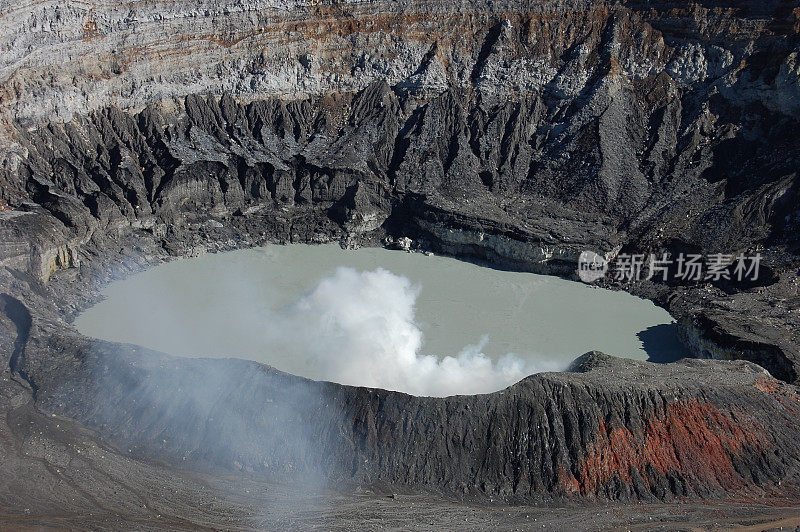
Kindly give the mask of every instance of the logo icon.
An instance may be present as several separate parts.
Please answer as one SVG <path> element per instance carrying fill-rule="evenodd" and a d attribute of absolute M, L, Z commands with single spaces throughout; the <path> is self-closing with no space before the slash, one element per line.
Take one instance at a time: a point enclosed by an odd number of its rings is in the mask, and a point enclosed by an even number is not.
<path fill-rule="evenodd" d="M 608 270 L 608 262 L 603 256 L 591 251 L 585 251 L 581 253 L 578 262 L 578 275 L 581 280 L 586 283 L 592 283 L 604 277 Z"/>

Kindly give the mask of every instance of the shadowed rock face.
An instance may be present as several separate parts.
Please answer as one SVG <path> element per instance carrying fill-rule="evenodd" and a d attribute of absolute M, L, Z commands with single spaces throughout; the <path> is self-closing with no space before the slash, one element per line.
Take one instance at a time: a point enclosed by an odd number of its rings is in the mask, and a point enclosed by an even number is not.
<path fill-rule="evenodd" d="M 422 486 L 455 494 L 484 494 L 516 501 L 551 495 L 642 499 L 746 493 L 792 493 L 797 467 L 798 396 L 793 384 L 798 378 L 798 128 L 798 13 L 778 2 L 573 2 L 480 4 L 358 2 L 226 5 L 139 3 L 85 9 L 82 5 L 48 2 L 0 7 L 2 62 L 0 208 L 0 260 L 0 341 L 13 379 L 26 386 L 41 410 L 72 417 L 133 454 L 184 465 L 244 470 L 273 477 Z M 763 253 L 763 276 L 757 286 L 644 282 L 622 287 L 664 305 L 682 322 L 684 340 L 699 357 L 750 360 L 769 370 L 775 379 L 746 362 L 696 361 L 657 366 L 593 356 L 583 358 L 573 373 L 532 377 L 496 395 L 436 399 L 310 382 L 242 361 L 183 361 L 127 346 L 90 341 L 70 331 L 64 320 L 93 298 L 98 283 L 165 258 L 278 241 L 373 243 L 385 236 L 410 236 L 432 250 L 488 260 L 498 266 L 570 275 L 583 249 L 607 252 Z"/>
<path fill-rule="evenodd" d="M 597 80 L 595 95 L 575 98 L 570 104 L 536 95 L 493 104 L 455 87 L 419 102 L 379 81 L 357 94 L 340 94 L 296 102 L 273 100 L 237 104 L 231 97 L 186 97 L 180 113 L 152 107 L 133 115 L 111 107 L 63 125 L 54 124 L 17 135 L 29 154 L 12 178 L 28 199 L 47 209 L 70 239 L 80 242 L 112 232 L 145 230 L 161 239 L 169 229 L 172 243 L 213 216 L 257 231 L 259 224 L 278 231 L 284 240 L 332 239 L 379 230 L 424 240 L 435 250 L 480 258 L 513 268 L 571 274 L 581 250 L 638 252 L 763 253 L 761 287 L 719 283 L 712 288 L 644 283 L 631 289 L 660 302 L 685 322 L 685 341 L 699 357 L 747 359 L 761 364 L 783 380 L 797 379 L 797 308 L 795 146 L 786 145 L 795 135 L 796 119 L 759 110 L 773 119 L 743 125 L 736 122 L 756 104 L 738 109 L 731 100 L 705 101 L 707 92 L 688 91 L 664 74 L 605 91 L 608 77 Z M 736 114 L 726 124 L 702 125 L 708 114 L 665 117 L 668 105 Z M 53 248 L 39 267 L 47 271 L 75 260 L 70 249 Z M 658 86 L 671 86 L 679 95 L 670 103 L 650 99 Z M 657 157 L 664 165 L 652 165 L 656 144 L 663 144 Z M 291 222 L 297 216 L 312 216 L 318 222 Z M 731 145 L 732 154 L 717 156 L 723 145 Z"/>

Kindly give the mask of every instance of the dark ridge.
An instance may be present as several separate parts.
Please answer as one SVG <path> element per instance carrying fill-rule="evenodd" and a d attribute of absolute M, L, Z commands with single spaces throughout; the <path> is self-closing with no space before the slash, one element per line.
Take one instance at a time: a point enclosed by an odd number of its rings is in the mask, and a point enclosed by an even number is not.
<path fill-rule="evenodd" d="M 12 373 L 20 376 L 23 380 L 29 384 L 35 395 L 36 391 L 36 386 L 30 375 L 24 370 L 25 362 L 24 355 L 26 346 L 31 329 L 32 321 L 30 313 L 26 307 L 17 299 L 7 294 L 0 294 L 0 311 L 13 323 L 16 330 L 16 334 L 13 345 L 14 348 L 9 360 L 9 366 Z"/>

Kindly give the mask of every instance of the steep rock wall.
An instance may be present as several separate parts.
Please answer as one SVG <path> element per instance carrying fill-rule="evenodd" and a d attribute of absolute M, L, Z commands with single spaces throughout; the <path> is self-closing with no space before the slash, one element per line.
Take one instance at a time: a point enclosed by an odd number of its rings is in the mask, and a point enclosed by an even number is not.
<path fill-rule="evenodd" d="M 76 418 L 122 448 L 146 457 L 293 477 L 300 475 L 368 484 L 383 482 L 525 500 L 546 495 L 649 499 L 734 493 L 785 494 L 797 483 L 797 391 L 744 362 L 694 361 L 660 367 L 589 357 L 572 374 L 537 376 L 495 395 L 437 400 L 302 381 L 247 362 L 181 362 L 130 347 L 93 342 L 70 332 L 63 319 L 90 296 L 59 296 L 73 278 L 82 282 L 115 255 L 141 255 L 140 268 L 161 254 L 191 255 L 193 243 L 230 248 L 269 240 L 294 241 L 410 236 L 432 247 L 520 268 L 568 272 L 580 250 L 736 252 L 764 251 L 768 277 L 758 286 L 651 284 L 625 288 L 658 301 L 684 320 L 702 350 L 755 361 L 790 383 L 798 376 L 798 149 L 798 12 L 784 3 L 743 1 L 605 3 L 577 1 L 454 3 L 450 2 L 166 3 L 145 1 L 119 5 L 45 1 L 0 5 L 2 94 L 0 98 L 0 222 L 3 293 L 2 346 L 13 346 L 13 376 L 28 386 L 40 409 Z M 20 329 L 19 306 L 30 308 L 31 321 Z M 245 428 L 263 437 L 245 440 L 238 437 Z"/>

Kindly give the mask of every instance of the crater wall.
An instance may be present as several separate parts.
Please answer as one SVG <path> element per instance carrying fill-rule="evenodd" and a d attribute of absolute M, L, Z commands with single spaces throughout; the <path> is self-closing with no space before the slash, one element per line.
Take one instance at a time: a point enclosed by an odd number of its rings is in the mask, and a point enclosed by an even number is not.
<path fill-rule="evenodd" d="M 74 418 L 120 449 L 180 466 L 216 467 L 278 477 L 304 475 L 352 483 L 420 486 L 445 492 L 525 500 L 542 496 L 653 499 L 753 494 L 785 496 L 796 486 L 798 342 L 798 98 L 798 11 L 786 3 L 745 1 L 665 2 L 503 2 L 227 2 L 94 4 L 55 1 L 0 3 L 0 157 L 0 276 L 3 292 L 0 343 L 8 353 L 2 388 L 18 407 L 28 399 L 40 412 Z M 692 361 L 660 366 L 617 361 L 596 354 L 584 358 L 573 373 L 532 377 L 498 394 L 438 400 L 303 381 L 247 362 L 185 362 L 136 348 L 90 341 L 69 330 L 68 318 L 93 298 L 100 283 L 167 258 L 271 242 L 342 241 L 344 245 L 375 244 L 385 237 L 409 237 L 425 248 L 488 261 L 497 266 L 569 275 L 580 252 L 762 253 L 765 276 L 758 284 L 647 282 L 615 286 L 654 300 L 680 320 L 697 355 L 748 361 Z"/>

